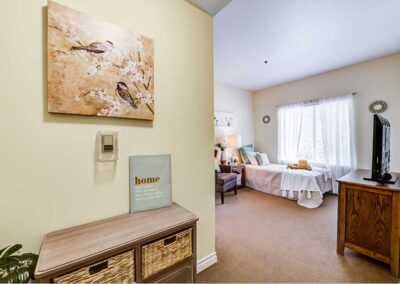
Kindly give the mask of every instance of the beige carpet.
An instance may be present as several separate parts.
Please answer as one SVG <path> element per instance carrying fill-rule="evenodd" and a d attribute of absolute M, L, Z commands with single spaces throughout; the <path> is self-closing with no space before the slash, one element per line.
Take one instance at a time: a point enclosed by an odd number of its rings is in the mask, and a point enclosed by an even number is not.
<path fill-rule="evenodd" d="M 220 205 L 220 198 L 216 195 L 216 225 L 217 235 L 216 240 L 218 263 L 199 274 L 197 282 L 336 282 L 394 282 L 398 283 L 397 279 L 391 276 L 388 266 L 346 249 L 345 256 L 336 254 L 337 197 L 332 195 L 326 195 L 322 207 L 315 209 L 308 209 L 298 206 L 296 202 L 248 189 L 240 189 L 237 197 L 230 193 L 226 194 L 224 205 Z"/>

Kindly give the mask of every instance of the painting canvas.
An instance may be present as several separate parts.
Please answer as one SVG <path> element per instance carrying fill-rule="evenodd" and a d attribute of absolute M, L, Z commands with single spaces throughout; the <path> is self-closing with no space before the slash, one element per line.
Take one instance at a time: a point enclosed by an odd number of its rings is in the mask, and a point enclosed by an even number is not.
<path fill-rule="evenodd" d="M 51 1 L 49 1 L 48 8 L 48 112 L 141 119 L 154 120 L 154 55 L 153 40 L 140 34 L 136 34 Z"/>
<path fill-rule="evenodd" d="M 214 124 L 215 126 L 224 127 L 233 127 L 234 125 L 234 117 L 233 113 L 216 111 L 214 113 Z"/>

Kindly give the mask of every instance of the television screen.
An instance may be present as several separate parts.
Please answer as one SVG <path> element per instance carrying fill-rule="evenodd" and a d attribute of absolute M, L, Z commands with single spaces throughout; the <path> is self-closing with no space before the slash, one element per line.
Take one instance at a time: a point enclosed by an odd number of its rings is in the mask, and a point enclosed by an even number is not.
<path fill-rule="evenodd" d="M 374 137 L 373 141 L 372 174 L 372 179 L 385 179 L 388 175 L 389 170 L 390 172 L 390 134 L 391 130 L 389 121 L 381 116 L 374 114 Z"/>

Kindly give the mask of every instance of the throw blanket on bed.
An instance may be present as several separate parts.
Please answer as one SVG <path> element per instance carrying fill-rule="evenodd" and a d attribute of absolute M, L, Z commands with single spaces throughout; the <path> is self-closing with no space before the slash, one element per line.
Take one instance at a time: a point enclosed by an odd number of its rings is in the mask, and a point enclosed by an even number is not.
<path fill-rule="evenodd" d="M 321 190 L 316 181 L 316 177 L 322 173 L 319 171 L 315 171 L 286 169 L 282 172 L 281 187 L 282 193 L 282 197 L 292 199 L 296 198 L 294 192 L 298 192 L 298 204 L 305 207 L 310 208 L 316 208 L 322 204 L 322 194 Z"/>

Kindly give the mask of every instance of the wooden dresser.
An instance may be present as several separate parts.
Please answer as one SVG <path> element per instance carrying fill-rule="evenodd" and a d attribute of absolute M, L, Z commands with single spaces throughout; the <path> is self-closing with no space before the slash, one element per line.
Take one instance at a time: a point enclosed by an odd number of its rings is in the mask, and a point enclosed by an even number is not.
<path fill-rule="evenodd" d="M 50 233 L 45 236 L 40 250 L 38 263 L 35 272 L 35 279 L 41 282 L 78 282 L 82 283 L 105 282 L 123 283 L 142 282 L 181 282 L 196 282 L 196 223 L 199 218 L 176 203 L 169 207 L 132 214 L 127 214 L 87 224 Z"/>
<path fill-rule="evenodd" d="M 363 180 L 364 177 L 370 177 L 371 172 L 366 170 L 357 170 L 338 180 L 339 188 L 337 247 L 337 253 L 343 255 L 345 247 L 349 248 L 363 254 L 391 265 L 390 266 L 391 272 L 394 276 L 399 277 L 400 223 L 400 179 L 394 184 L 383 184 L 372 181 Z M 395 176 L 400 176 L 400 174 L 391 174 Z"/>

